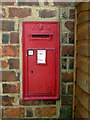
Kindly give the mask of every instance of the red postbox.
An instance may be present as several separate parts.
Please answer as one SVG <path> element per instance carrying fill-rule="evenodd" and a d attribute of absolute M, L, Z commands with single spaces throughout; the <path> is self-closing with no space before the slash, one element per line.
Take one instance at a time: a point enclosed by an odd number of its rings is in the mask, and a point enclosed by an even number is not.
<path fill-rule="evenodd" d="M 59 60 L 60 52 L 60 23 L 56 21 L 55 22 L 51 21 L 53 22 L 42 21 L 44 22 L 38 21 L 39 22 L 34 21 L 32 22 L 23 22 L 22 25 L 22 41 L 23 59 L 23 98 L 24 100 L 37 99 L 58 99 L 59 97 L 59 85 L 60 87 L 59 80 L 59 70 L 60 64 L 59 66 L 60 58 Z"/>

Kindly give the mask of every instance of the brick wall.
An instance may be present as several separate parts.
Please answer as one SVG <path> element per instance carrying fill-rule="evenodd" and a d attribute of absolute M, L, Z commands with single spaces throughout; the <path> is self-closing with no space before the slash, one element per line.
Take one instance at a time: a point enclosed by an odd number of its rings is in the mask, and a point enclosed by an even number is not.
<path fill-rule="evenodd" d="M 74 51 L 74 37 L 73 39 L 74 33 L 74 7 L 73 3 L 60 3 L 55 2 L 51 3 L 47 2 L 42 3 L 38 2 L 2 2 L 0 14 L 0 16 L 2 19 L 2 36 L 0 36 L 2 39 L 0 42 L 1 45 L 0 50 L 1 65 L 0 74 L 1 81 L 0 84 L 0 93 L 1 95 L 0 100 L 2 101 L 0 107 L 0 117 L 7 118 L 50 118 L 71 118 L 72 110 L 72 104 L 73 74 L 73 65 L 74 59 L 73 61 Z M 20 25 L 22 20 L 31 20 L 29 21 L 36 20 L 42 20 L 42 21 L 46 20 L 50 21 L 51 20 L 59 20 L 60 18 L 61 24 L 61 56 L 60 81 L 61 82 L 60 89 L 61 89 L 60 94 L 60 99 L 58 100 L 22 100 L 21 96 L 22 92 L 21 90 L 22 84 L 21 71 L 20 63 L 22 60 L 20 56 L 21 51 L 20 50 L 21 44 L 20 37 L 21 31 Z"/>

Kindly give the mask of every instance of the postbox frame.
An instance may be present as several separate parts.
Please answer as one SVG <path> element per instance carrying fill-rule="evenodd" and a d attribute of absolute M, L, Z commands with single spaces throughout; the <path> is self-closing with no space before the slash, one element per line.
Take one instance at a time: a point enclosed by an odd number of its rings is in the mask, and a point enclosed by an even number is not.
<path fill-rule="evenodd" d="M 22 95 L 24 101 L 25 100 L 30 100 L 35 99 L 33 100 L 37 99 L 35 100 L 40 99 L 59 99 L 60 97 L 59 93 L 60 95 L 60 75 L 58 75 L 58 82 L 57 80 L 58 88 L 58 96 L 56 97 L 41 97 L 43 96 L 39 97 L 30 97 L 32 98 L 28 97 L 24 97 L 25 93 L 25 85 L 24 82 L 25 84 L 24 80 L 22 84 L 22 88 L 23 92 L 22 90 L 23 97 Z M 59 27 L 60 27 L 60 21 L 24 21 L 21 23 L 26 22 L 30 23 L 28 22 L 32 23 L 35 22 L 33 23 L 37 22 L 36 23 L 38 22 L 45 23 L 43 22 L 48 23 L 46 22 L 50 23 L 48 22 L 52 23 L 56 23 L 54 22 L 58 23 Z M 56 71 L 59 71 L 60 67 L 60 37 L 61 37 L 59 33 L 59 38 L 58 42 L 59 48 L 58 47 L 59 52 L 58 50 L 59 54 L 59 58 L 58 56 L 59 60 L 58 65 L 58 70 Z M 24 62 L 25 62 L 23 57 L 21 58 L 23 58 L 22 62 L 23 66 L 22 66 L 23 70 L 22 69 L 23 73 L 25 72 L 23 67 L 24 66 Z M 22 50 L 24 53 L 24 47 L 22 43 Z M 23 36 L 24 37 L 22 33 L 22 42 L 24 42 Z M 25 74 L 23 75 L 22 73 L 22 80 Z M 60 28 L 58 29 L 60 30 Z M 43 49 L 42 47 L 41 49 Z M 48 49 L 48 48 L 47 47 L 47 49 Z M 22 54 L 23 54 L 23 53 L 22 52 Z M 26 74 L 26 76 L 27 76 L 27 75 Z M 26 86 L 27 87 L 27 84 Z M 26 89 L 27 89 L 27 88 L 26 88 Z"/>

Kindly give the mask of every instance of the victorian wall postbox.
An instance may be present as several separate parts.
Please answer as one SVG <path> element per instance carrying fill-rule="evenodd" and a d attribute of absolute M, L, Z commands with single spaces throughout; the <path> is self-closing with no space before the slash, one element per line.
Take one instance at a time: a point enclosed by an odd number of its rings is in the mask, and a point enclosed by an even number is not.
<path fill-rule="evenodd" d="M 37 99 L 58 99 L 59 97 L 59 66 L 60 68 L 59 64 L 60 60 L 59 61 L 60 46 L 60 42 L 59 44 L 60 38 L 60 26 L 59 22 L 55 21 L 56 22 L 50 22 L 42 21 L 44 22 L 37 21 L 39 22 L 34 21 L 32 22 L 23 22 L 22 25 L 22 38 L 23 62 L 22 60 L 23 64 L 23 98 L 24 100 Z"/>

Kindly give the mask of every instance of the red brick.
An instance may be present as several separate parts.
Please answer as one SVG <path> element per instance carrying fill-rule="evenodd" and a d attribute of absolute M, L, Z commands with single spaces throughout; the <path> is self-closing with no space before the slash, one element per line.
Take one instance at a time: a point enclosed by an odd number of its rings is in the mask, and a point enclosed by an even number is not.
<path fill-rule="evenodd" d="M 51 105 L 56 104 L 56 100 L 43 100 L 43 104 L 47 105 Z"/>
<path fill-rule="evenodd" d="M 4 44 L 8 44 L 9 42 L 9 34 L 5 33 L 3 34 L 2 35 L 2 43 Z"/>
<path fill-rule="evenodd" d="M 3 93 L 20 93 L 20 85 L 18 84 L 14 85 L 16 84 L 3 84 Z"/>
<path fill-rule="evenodd" d="M 72 33 L 69 33 L 69 42 L 70 44 L 74 44 L 74 33 L 70 32 Z"/>
<path fill-rule="evenodd" d="M 33 112 L 32 108 L 27 108 L 26 111 L 26 117 L 33 117 Z"/>
<path fill-rule="evenodd" d="M 68 85 L 68 94 L 71 94 L 72 96 L 73 92 L 73 85 Z"/>
<path fill-rule="evenodd" d="M 19 56 L 19 46 L 14 46 L 8 45 L 6 46 L 2 46 L 0 49 L 0 56 L 10 56 L 14 57 Z"/>
<path fill-rule="evenodd" d="M 16 73 L 13 71 L 2 71 L 1 73 L 0 71 L 0 76 L 3 76 L 1 77 L 3 78 L 0 77 L 0 80 L 1 78 L 3 82 L 9 82 L 12 81 L 10 82 L 17 81 L 19 80 L 19 78 L 18 76 L 20 75 L 18 73 L 16 77 Z M 1 75 L 1 74 L 2 74 L 2 75 Z"/>
<path fill-rule="evenodd" d="M 58 11 L 54 10 L 47 10 L 43 9 L 45 10 L 40 10 L 39 13 L 39 17 L 44 18 L 48 18 L 55 17 L 56 16 L 56 12 Z"/>
<path fill-rule="evenodd" d="M 62 94 L 66 94 L 66 85 L 64 84 L 61 85 Z"/>
<path fill-rule="evenodd" d="M 3 8 L 1 9 L 0 18 L 5 18 L 6 16 L 6 12 L 5 8 Z"/>
<path fill-rule="evenodd" d="M 14 97 L 4 96 L 2 96 L 2 105 L 5 106 L 12 106 L 14 102 Z"/>
<path fill-rule="evenodd" d="M 62 59 L 62 69 L 67 69 L 67 59 Z"/>
<path fill-rule="evenodd" d="M 14 2 L 2 2 L 2 6 L 5 6 L 3 5 L 7 6 L 14 5 L 14 4 L 16 0 L 11 0 Z"/>
<path fill-rule="evenodd" d="M 74 6 L 74 2 L 54 2 L 54 6 Z M 55 1 L 57 0 L 53 0 Z"/>
<path fill-rule="evenodd" d="M 0 94 L 2 94 L 2 84 L 0 82 Z"/>
<path fill-rule="evenodd" d="M 17 32 L 11 32 L 10 35 L 10 43 L 19 43 L 19 33 Z"/>
<path fill-rule="evenodd" d="M 0 107 L 0 118 L 2 118 L 2 109 Z"/>
<path fill-rule="evenodd" d="M 16 87 L 17 89 L 17 93 L 20 93 L 20 84 L 18 83 Z"/>
<path fill-rule="evenodd" d="M 72 96 L 61 96 L 61 101 L 62 105 L 72 105 Z"/>
<path fill-rule="evenodd" d="M 42 108 L 38 107 L 35 109 L 35 117 L 51 117 L 56 116 L 56 107 L 40 107 Z"/>
<path fill-rule="evenodd" d="M 25 112 L 24 108 L 8 108 L 4 109 L 3 113 L 5 118 L 12 118 L 25 117 Z"/>
<path fill-rule="evenodd" d="M 42 100 L 20 100 L 19 104 L 20 102 L 20 105 L 28 106 L 31 105 L 42 105 Z"/>
<path fill-rule="evenodd" d="M 1 67 L 3 68 L 7 68 L 8 66 L 8 62 L 6 60 L 2 60 L 1 63 Z"/>
<path fill-rule="evenodd" d="M 73 82 L 73 72 L 63 72 L 62 75 L 62 82 Z"/>
<path fill-rule="evenodd" d="M 63 46 L 62 49 L 62 56 L 74 56 L 74 47 L 72 46 Z"/>
<path fill-rule="evenodd" d="M 0 96 L 0 106 L 2 106 L 2 96 Z"/>
<path fill-rule="evenodd" d="M 19 59 L 9 59 L 8 61 L 9 65 L 9 69 L 19 69 Z"/>
<path fill-rule="evenodd" d="M 5 18 L 6 16 L 6 12 L 5 8 L 2 8 L 2 17 Z"/>
<path fill-rule="evenodd" d="M 0 47 L 0 57 L 2 57 L 2 47 Z"/>
<path fill-rule="evenodd" d="M 70 9 L 69 13 L 70 11 L 69 16 L 70 19 L 74 19 L 75 17 L 75 9 Z"/>
<path fill-rule="evenodd" d="M 34 3 L 33 0 L 32 1 L 28 0 L 26 0 L 26 3 L 25 1 L 23 2 L 24 1 L 18 2 L 19 7 L 20 6 L 39 6 L 39 4 L 38 0 L 34 0 Z"/>
<path fill-rule="evenodd" d="M 31 105 L 51 105 L 56 104 L 56 100 L 20 100 L 19 104 L 20 102 L 20 105 L 28 106 Z"/>
<path fill-rule="evenodd" d="M 74 22 L 72 21 L 67 21 L 65 24 L 66 28 L 71 31 L 74 31 Z"/>
<path fill-rule="evenodd" d="M 64 44 L 68 43 L 68 38 L 67 40 L 68 36 L 68 33 L 62 33 L 62 43 Z"/>
<path fill-rule="evenodd" d="M 73 69 L 74 65 L 74 59 L 70 59 L 69 62 L 69 69 Z"/>
<path fill-rule="evenodd" d="M 2 31 L 14 31 L 15 30 L 14 25 L 15 24 L 14 21 L 3 20 L 2 23 Z"/>
<path fill-rule="evenodd" d="M 9 16 L 10 18 L 15 17 L 23 18 L 26 17 L 31 16 L 31 9 L 29 8 L 9 8 Z"/>

